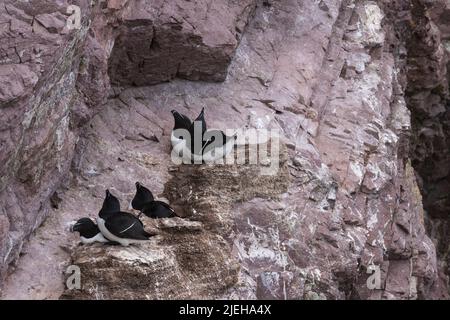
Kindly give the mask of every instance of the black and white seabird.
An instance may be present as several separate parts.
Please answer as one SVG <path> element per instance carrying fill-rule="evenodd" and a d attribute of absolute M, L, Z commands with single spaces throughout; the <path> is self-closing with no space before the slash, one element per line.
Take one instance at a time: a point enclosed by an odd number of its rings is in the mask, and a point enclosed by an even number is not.
<path fill-rule="evenodd" d="M 203 161 L 206 163 L 211 163 L 228 155 L 234 148 L 236 138 L 236 134 L 231 136 L 227 136 L 223 131 L 219 130 L 212 129 L 205 132 L 205 138 L 207 142 L 203 148 L 202 152 L 203 156 Z"/>
<path fill-rule="evenodd" d="M 84 244 L 89 244 L 97 242 L 105 243 L 109 241 L 103 236 L 98 227 L 90 218 L 85 217 L 80 219 L 73 224 L 70 228 L 70 232 L 79 232 L 81 241 Z"/>
<path fill-rule="evenodd" d="M 120 204 L 118 199 L 109 192 L 109 190 L 106 190 L 106 196 L 104 200 L 102 208 L 99 213 L 97 220 L 98 227 L 105 238 L 111 241 L 116 242 L 124 246 L 135 243 L 141 243 L 148 240 L 152 235 L 145 231 L 142 221 L 131 213 L 123 212 L 120 211 Z"/>
<path fill-rule="evenodd" d="M 211 135 L 208 135 L 207 132 L 208 132 L 206 122 L 204 116 L 204 107 L 199 115 L 194 121 L 189 130 L 189 134 L 191 138 L 190 145 L 183 150 L 183 158 L 185 163 L 201 163 L 205 161 L 203 156 L 205 147 L 213 141 L 209 140 Z"/>
<path fill-rule="evenodd" d="M 151 191 L 138 182 L 136 182 L 136 193 L 131 203 L 133 208 L 134 209 L 140 211 L 140 215 L 142 213 L 151 218 L 157 219 L 158 218 L 172 218 L 177 216 L 174 210 L 167 203 L 160 201 L 155 200 Z"/>
<path fill-rule="evenodd" d="M 186 116 L 181 114 L 174 110 L 171 111 L 174 117 L 175 122 L 171 137 L 171 142 L 173 147 L 173 151 L 178 156 L 182 155 L 182 158 L 189 162 L 194 161 L 198 162 L 202 161 L 202 151 L 205 146 L 207 141 L 203 141 L 203 137 L 207 129 L 206 121 L 204 115 L 204 108 L 202 108 L 201 112 L 193 122 Z M 196 138 L 199 142 L 195 143 Z"/>
<path fill-rule="evenodd" d="M 174 126 L 171 135 L 171 141 L 172 147 L 176 150 L 177 154 L 183 149 L 185 145 L 185 141 L 180 134 L 176 133 L 182 130 L 190 131 L 189 130 L 192 124 L 192 121 L 187 116 L 180 113 L 175 110 L 172 110 L 171 112 L 174 118 Z"/>

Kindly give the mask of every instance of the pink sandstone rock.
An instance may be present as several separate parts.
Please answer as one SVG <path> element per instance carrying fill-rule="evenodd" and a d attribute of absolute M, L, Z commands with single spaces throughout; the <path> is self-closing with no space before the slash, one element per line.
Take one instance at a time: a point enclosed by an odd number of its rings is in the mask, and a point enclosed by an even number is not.
<path fill-rule="evenodd" d="M 313 1 L 231 0 L 165 1 L 120 0 L 91 2 L 87 0 L 69 1 L 82 9 L 82 27 L 71 31 L 64 27 L 68 1 L 33 0 L 28 3 L 7 0 L 0 7 L 0 95 L 0 284 L 2 298 L 47 299 L 181 299 L 448 299 L 448 283 L 449 143 L 448 57 L 450 50 L 450 25 L 445 13 L 450 10 L 446 1 L 411 0 L 367 1 L 333 0 Z M 278 129 L 281 136 L 280 167 L 272 177 L 259 174 L 266 164 L 175 166 L 170 157 L 171 109 L 176 109 L 194 118 L 204 106 L 209 126 L 224 129 Z M 158 234 L 150 243 L 140 247 L 78 246 L 78 236 L 67 231 L 69 222 L 84 216 L 96 217 L 107 187 L 120 198 L 123 209 L 133 197 L 135 180 L 149 187 L 157 197 L 171 203 L 186 218 L 167 221 L 144 221 L 146 228 Z M 67 290 L 65 269 L 72 263 L 82 269 L 82 290 Z M 366 283 L 374 266 L 380 271 L 380 287 L 372 290 Z M 235 152 L 245 154 L 246 146 L 239 145 Z"/>

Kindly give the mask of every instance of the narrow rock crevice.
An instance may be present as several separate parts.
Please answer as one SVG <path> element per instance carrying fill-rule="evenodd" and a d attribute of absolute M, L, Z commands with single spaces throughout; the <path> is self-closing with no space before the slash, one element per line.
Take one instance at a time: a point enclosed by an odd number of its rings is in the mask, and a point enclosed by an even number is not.
<path fill-rule="evenodd" d="M 407 105 L 411 113 L 411 122 L 412 130 L 410 156 L 412 165 L 415 170 L 420 189 L 422 194 L 426 228 L 428 234 L 436 245 L 438 266 L 442 281 L 448 285 L 448 281 L 450 261 L 449 251 L 450 231 L 450 124 L 449 73 L 447 69 L 450 51 L 445 47 L 450 38 L 450 33 L 443 14 L 449 10 L 450 6 L 448 2 L 412 0 L 412 5 L 410 25 L 406 28 L 404 33 L 407 53 L 406 70 L 407 83 L 406 90 L 406 97 Z"/>

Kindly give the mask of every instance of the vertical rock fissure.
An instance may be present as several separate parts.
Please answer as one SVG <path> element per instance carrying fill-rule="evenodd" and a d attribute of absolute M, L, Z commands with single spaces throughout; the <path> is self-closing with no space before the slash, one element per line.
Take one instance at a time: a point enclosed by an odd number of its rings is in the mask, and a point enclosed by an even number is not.
<path fill-rule="evenodd" d="M 407 70 L 406 101 L 411 114 L 412 133 L 410 155 L 411 161 L 416 173 L 423 199 L 423 205 L 425 212 L 425 221 L 428 234 L 433 241 L 436 247 L 440 277 L 448 284 L 449 267 L 448 245 L 450 226 L 449 220 L 450 208 L 450 112 L 448 64 L 448 50 L 444 47 L 450 36 L 442 18 L 449 9 L 450 4 L 440 1 L 432 2 L 419 0 L 412 0 L 411 23 L 406 39 L 407 59 Z"/>

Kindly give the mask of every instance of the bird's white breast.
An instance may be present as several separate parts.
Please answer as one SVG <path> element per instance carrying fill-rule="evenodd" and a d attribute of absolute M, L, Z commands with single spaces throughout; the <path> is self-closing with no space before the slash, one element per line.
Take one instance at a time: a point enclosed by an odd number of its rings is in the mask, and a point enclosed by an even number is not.
<path fill-rule="evenodd" d="M 82 243 L 85 244 L 91 244 L 97 242 L 104 243 L 109 241 L 100 233 L 97 234 L 97 235 L 91 238 L 86 238 L 82 236 L 80 238 Z"/>
<path fill-rule="evenodd" d="M 105 226 L 105 220 L 99 217 L 97 220 L 97 223 L 100 230 L 104 237 L 106 237 L 108 240 L 120 243 L 121 245 L 128 246 L 129 244 L 127 240 L 125 239 L 120 238 L 112 234 Z"/>
<path fill-rule="evenodd" d="M 171 143 L 173 147 L 174 147 L 178 144 L 186 140 L 182 139 L 181 139 L 175 136 L 172 130 L 171 137 Z"/>

